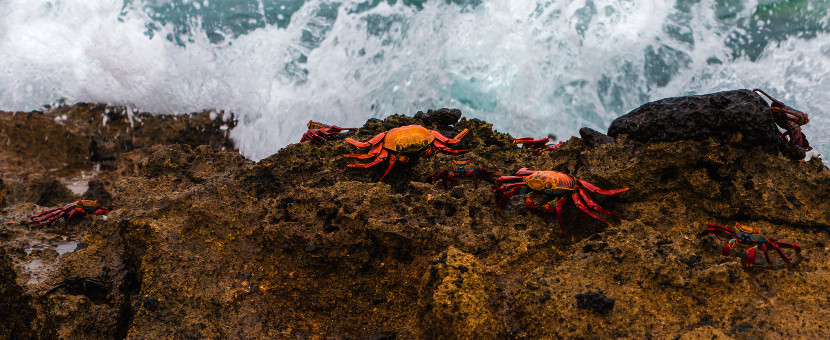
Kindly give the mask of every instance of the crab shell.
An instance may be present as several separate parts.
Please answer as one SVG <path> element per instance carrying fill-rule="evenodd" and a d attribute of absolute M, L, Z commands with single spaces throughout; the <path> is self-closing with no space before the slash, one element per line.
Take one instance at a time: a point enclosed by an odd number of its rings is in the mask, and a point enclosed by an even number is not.
<path fill-rule="evenodd" d="M 736 223 L 734 229 L 736 238 L 740 239 L 743 243 L 766 243 L 764 242 L 776 241 L 773 239 L 769 239 L 761 233 L 759 229 L 748 226 L 742 224 Z"/>
<path fill-rule="evenodd" d="M 422 155 L 427 157 L 431 156 L 434 151 L 429 148 L 435 139 L 431 131 L 419 125 L 410 125 L 392 129 L 387 132 L 382 141 L 383 148 L 398 154 L 420 154 L 426 151 L 427 153 Z M 397 160 L 404 163 L 409 161 L 406 156 L 400 155 Z"/>
<path fill-rule="evenodd" d="M 79 208 L 83 209 L 85 213 L 89 214 L 98 215 L 103 215 L 109 213 L 109 209 L 106 208 L 98 204 L 97 200 L 80 200 L 73 203 L 67 205 L 62 209 L 67 212 L 72 210 L 74 208 Z"/>
<path fill-rule="evenodd" d="M 578 186 L 578 184 L 575 178 L 569 175 L 555 171 L 537 171 L 524 178 L 525 184 L 532 190 L 548 195 L 559 195 L 566 192 L 575 190 Z"/>

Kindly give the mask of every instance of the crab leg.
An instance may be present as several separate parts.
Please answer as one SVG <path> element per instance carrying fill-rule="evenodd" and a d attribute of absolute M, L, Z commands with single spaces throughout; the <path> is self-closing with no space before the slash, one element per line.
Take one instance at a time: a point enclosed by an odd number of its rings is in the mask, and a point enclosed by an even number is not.
<path fill-rule="evenodd" d="M 361 159 L 366 159 L 371 158 L 378 155 L 381 152 L 382 148 L 382 144 L 377 144 L 366 154 L 348 154 L 343 156 L 345 157 Z"/>
<path fill-rule="evenodd" d="M 605 209 L 598 205 L 590 196 L 585 190 L 581 189 L 578 190 L 578 191 L 580 195 L 584 200 L 587 204 L 589 206 L 593 209 L 603 214 L 617 216 L 616 214 Z"/>
<path fill-rule="evenodd" d="M 389 163 L 387 168 L 385 172 L 382 176 L 378 182 L 382 182 L 386 175 L 390 172 L 394 165 L 396 161 L 396 159 L 395 155 L 391 155 L 391 157 L 389 157 Z"/>
<path fill-rule="evenodd" d="M 590 191 L 594 193 L 596 193 L 604 195 L 612 195 L 627 191 L 630 188 L 611 189 L 609 190 L 601 189 L 590 183 L 586 181 L 579 179 L 577 179 L 582 186 L 583 186 Z"/>
<path fill-rule="evenodd" d="M 78 213 L 82 214 L 80 215 L 85 215 L 86 213 L 83 208 L 75 208 L 69 213 L 66 219 L 68 221 L 74 216 Z"/>
<path fill-rule="evenodd" d="M 523 176 L 532 174 L 536 172 L 537 171 L 533 171 L 526 168 L 522 168 L 515 172 L 514 175 L 515 176 Z"/>
<path fill-rule="evenodd" d="M 564 205 L 568 198 L 567 199 L 567 196 L 561 198 L 556 202 L 555 207 L 555 211 L 559 222 L 560 232 L 560 233 L 564 233 L 564 221 L 562 212 L 564 207 Z"/>
<path fill-rule="evenodd" d="M 541 152 L 546 151 L 550 151 L 563 145 L 565 143 L 561 141 L 553 145 L 548 146 L 538 151 Z"/>
<path fill-rule="evenodd" d="M 29 223 L 39 223 L 45 221 L 49 221 L 46 223 L 50 223 L 60 217 L 63 213 L 61 210 L 57 210 L 59 211 L 55 211 L 44 217 L 30 221 Z"/>
<path fill-rule="evenodd" d="M 35 228 L 37 228 L 49 225 L 53 223 L 54 221 L 55 220 L 50 220 L 48 221 L 39 223 L 30 225 L 30 227 Z M 34 222 L 29 222 L 32 223 Z"/>
<path fill-rule="evenodd" d="M 301 142 L 309 141 L 316 142 L 326 141 L 324 136 L 319 130 L 315 129 L 311 129 L 304 133 L 300 141 Z"/>
<path fill-rule="evenodd" d="M 541 205 L 537 205 L 533 199 L 532 194 L 528 194 L 525 200 L 525 204 L 528 209 L 535 212 L 544 213 L 552 213 L 554 208 L 550 203 L 553 202 L 555 205 L 556 199 L 547 202 Z"/>
<path fill-rule="evenodd" d="M 788 267 L 792 267 L 792 263 L 790 261 L 783 252 L 777 244 L 773 242 L 771 242 L 772 247 L 776 250 L 785 262 L 787 263 Z"/>
<path fill-rule="evenodd" d="M 349 164 L 346 166 L 351 167 L 358 167 L 367 168 L 375 165 L 380 163 L 387 158 L 389 154 L 386 150 L 382 150 L 375 160 L 369 163 Z"/>
<path fill-rule="evenodd" d="M 536 140 L 532 137 L 524 137 L 522 138 L 517 138 L 511 143 L 514 145 L 518 144 L 523 146 L 527 148 L 540 148 L 550 141 L 549 137 Z"/>
<path fill-rule="evenodd" d="M 777 245 L 783 248 L 788 248 L 793 249 L 797 252 L 795 253 L 799 253 L 802 251 L 801 250 L 800 246 L 796 244 L 783 242 L 776 241 L 772 242 L 772 243 Z"/>
<path fill-rule="evenodd" d="M 503 193 L 497 203 L 497 209 L 502 209 L 510 197 L 520 194 L 524 193 L 523 190 L 527 188 L 523 183 L 516 183 L 511 185 L 512 184 L 503 185 L 500 189 L 506 190 L 509 189 L 509 190 Z"/>
<path fill-rule="evenodd" d="M 432 130 L 430 131 L 433 136 L 434 137 L 442 142 L 452 144 L 459 143 L 461 138 L 463 138 L 469 131 L 468 129 L 464 129 L 457 135 L 453 138 L 452 139 L 448 138 L 447 137 L 442 135 L 440 132 Z"/>
<path fill-rule="evenodd" d="M 50 225 L 56 221 L 60 218 L 61 214 L 54 214 L 44 218 L 28 222 L 27 224 L 32 224 L 31 227 L 40 227 Z"/>
<path fill-rule="evenodd" d="M 34 215 L 29 218 L 33 218 L 38 217 L 48 214 L 46 213 L 53 213 L 58 211 L 62 209 L 63 208 L 54 208 L 52 209 L 46 210 L 37 215 Z"/>
<path fill-rule="evenodd" d="M 767 245 L 763 243 L 759 245 L 764 254 L 768 266 L 772 266 L 772 262 L 769 255 L 768 248 L 765 246 Z"/>
<path fill-rule="evenodd" d="M 722 255 L 725 256 L 729 256 L 730 254 L 731 248 L 737 243 L 735 239 L 731 239 L 723 248 L 722 251 Z"/>
<path fill-rule="evenodd" d="M 789 119 L 794 120 L 808 115 L 795 109 L 788 106 L 782 102 L 772 97 L 762 90 L 760 89 L 755 89 L 752 91 L 757 92 L 762 94 L 769 99 L 772 103 L 770 106 L 771 108 L 780 110 L 787 113 Z"/>
<path fill-rule="evenodd" d="M 715 224 L 710 223 L 708 228 L 701 232 L 696 236 L 700 237 L 710 233 L 713 233 L 725 237 L 734 237 L 734 230 L 729 227 L 720 226 Z"/>
<path fill-rule="evenodd" d="M 385 136 L 387 132 L 384 132 L 377 135 L 368 141 L 366 142 L 362 142 L 349 138 L 344 139 L 349 143 L 357 147 L 366 147 L 379 143 Z"/>
<path fill-rule="evenodd" d="M 467 152 L 469 150 L 459 150 L 451 149 L 445 144 L 439 141 L 435 140 L 434 142 L 433 140 L 433 147 L 437 149 L 442 152 L 446 153 L 455 154 Z"/>
<path fill-rule="evenodd" d="M 756 249 L 758 248 L 757 244 L 756 246 L 751 248 L 747 250 L 747 255 L 746 264 L 747 266 L 751 266 L 755 264 L 756 253 Z"/>
<path fill-rule="evenodd" d="M 526 185 L 522 182 L 518 182 L 514 183 L 509 183 L 501 185 L 501 186 L 494 190 L 491 191 L 498 195 L 502 195 L 506 194 L 506 192 L 511 190 L 518 186 L 519 187 L 523 187 Z M 511 195 L 515 195 L 519 193 L 515 193 Z"/>
<path fill-rule="evenodd" d="M 38 219 L 34 219 L 30 222 L 40 222 L 49 219 L 62 213 L 62 211 L 58 210 L 59 211 L 54 211 L 43 217 Z M 32 218 L 42 216 L 42 214 L 40 215 L 29 217 Z"/>
<path fill-rule="evenodd" d="M 506 181 L 520 181 L 524 179 L 524 177 L 522 176 L 502 176 L 496 179 L 500 183 Z"/>
<path fill-rule="evenodd" d="M 576 192 L 571 196 L 576 206 L 582 211 L 588 215 L 592 217 L 609 225 L 610 225 L 610 223 L 597 216 L 590 211 L 586 206 L 580 197 L 579 193 Z"/>

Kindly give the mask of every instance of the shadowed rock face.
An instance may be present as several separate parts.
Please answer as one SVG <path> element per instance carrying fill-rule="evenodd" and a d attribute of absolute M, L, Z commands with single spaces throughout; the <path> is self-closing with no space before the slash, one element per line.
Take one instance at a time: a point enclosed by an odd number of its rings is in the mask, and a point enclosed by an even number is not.
<path fill-rule="evenodd" d="M 12 260 L 7 254 L 5 250 L 0 249 L 0 338 L 7 339 L 24 339 L 31 338 L 35 335 L 32 329 L 32 321 L 35 315 L 35 311 L 30 305 L 30 296 L 26 295 L 21 287 L 17 283 L 17 275 L 14 269 Z"/>
<path fill-rule="evenodd" d="M 465 128 L 471 131 L 455 148 L 471 150 L 465 155 L 437 155 L 394 168 L 383 183 L 376 182 L 385 170 L 385 163 L 369 169 L 348 168 L 346 154 L 364 152 L 340 140 L 322 145 L 292 144 L 256 164 L 234 152 L 205 145 L 165 144 L 138 147 L 119 154 L 95 176 L 88 193 L 111 198 L 113 209 L 106 221 L 98 217 L 32 232 L 15 223 L 40 209 L 30 197 L 15 194 L 30 183 L 13 176 L 4 177 L 10 200 L 0 220 L 6 228 L 4 245 L 19 275 L 10 287 L 35 298 L 69 277 L 93 277 L 109 283 L 95 286 L 112 288 L 108 294 L 75 294 L 59 289 L 43 298 L 21 300 L 35 312 L 30 321 L 22 323 L 31 334 L 48 337 L 133 338 L 427 338 L 678 337 L 827 337 L 828 246 L 827 234 L 830 223 L 830 172 L 818 158 L 796 163 L 761 146 L 744 145 L 733 138 L 696 138 L 646 143 L 625 138 L 589 145 L 574 137 L 555 150 L 541 154 L 511 146 L 512 137 L 494 131 L 491 124 L 463 118 L 453 123 L 443 114 L 428 127 L 450 136 Z M 476 190 L 468 179 L 446 189 L 425 183 L 426 176 L 462 157 L 493 171 L 510 174 L 522 167 L 565 172 L 605 189 L 627 187 L 631 190 L 614 196 L 593 195 L 600 205 L 618 214 L 607 227 L 571 205 L 565 206 L 565 234 L 559 234 L 556 217 L 530 213 L 518 196 L 497 215 L 492 190 L 483 181 Z M 709 222 L 750 224 L 781 240 L 801 244 L 802 256 L 786 253 L 796 264 L 792 271 L 774 254 L 771 268 L 760 255 L 755 268 L 742 267 L 746 247 L 736 247 L 731 258 L 719 255 L 727 240 L 716 236 L 694 237 Z M 53 257 L 22 251 L 24 242 L 65 236 L 83 242 L 86 248 Z M 363 141 L 391 128 L 424 121 L 396 114 L 384 120 L 372 120 L 348 137 Z M 578 307 L 575 295 L 600 291 L 615 304 L 605 314 Z M 24 265 L 33 259 L 56 266 L 41 283 L 31 283 Z M 157 136 L 156 140 L 171 141 L 172 137 Z"/>

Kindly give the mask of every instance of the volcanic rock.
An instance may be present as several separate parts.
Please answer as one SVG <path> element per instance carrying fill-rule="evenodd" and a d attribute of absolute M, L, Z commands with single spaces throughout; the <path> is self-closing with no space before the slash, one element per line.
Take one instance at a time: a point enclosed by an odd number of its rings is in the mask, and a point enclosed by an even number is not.
<path fill-rule="evenodd" d="M 711 139 L 717 142 L 726 142 L 747 147 L 760 147 L 763 151 L 778 153 L 783 147 L 781 138 L 768 105 L 760 96 L 748 89 L 742 89 L 695 96 L 686 96 L 662 99 L 645 104 L 614 120 L 609 127 L 608 135 L 616 139 L 621 135 L 627 135 L 630 139 L 646 143 L 685 140 L 694 140 L 705 141 Z"/>
<path fill-rule="evenodd" d="M 577 303 L 577 308 L 588 309 L 600 314 L 607 314 L 614 308 L 615 300 L 606 296 L 601 292 L 591 292 L 580 293 L 575 296 Z"/>
<path fill-rule="evenodd" d="M 4 316 L 23 311 L 17 319 L 0 320 L 0 332 L 13 324 L 27 337 L 42 338 L 542 338 L 631 338 L 724 335 L 742 337 L 828 337 L 826 298 L 830 276 L 827 234 L 830 229 L 830 170 L 817 158 L 795 163 L 778 153 L 746 146 L 744 137 L 698 138 L 645 142 L 628 137 L 590 147 L 584 139 L 574 137 L 552 151 L 541 154 L 512 146 L 512 136 L 496 132 L 488 122 L 463 118 L 440 131 L 450 136 L 468 128 L 469 132 L 455 148 L 471 150 L 465 154 L 416 157 L 406 166 L 396 166 L 381 184 L 385 163 L 369 169 L 347 167 L 356 160 L 342 156 L 362 151 L 344 142 L 291 144 L 259 162 L 249 161 L 221 142 L 227 131 L 206 129 L 215 135 L 183 140 L 171 135 L 183 132 L 173 117 L 142 120 L 156 128 L 124 129 L 119 140 L 131 140 L 130 134 L 157 131 L 128 148 L 114 149 L 90 181 L 90 194 L 111 195 L 114 208 L 107 218 L 86 216 L 68 228 L 28 229 L 20 224 L 27 216 L 53 206 L 37 206 L 36 197 L 23 195 L 27 176 L 48 173 L 62 183 L 94 168 L 84 156 L 75 162 L 61 153 L 68 149 L 89 151 L 89 137 L 110 128 L 75 122 L 72 114 L 58 124 L 50 112 L 32 113 L 33 129 L 49 129 L 78 145 L 37 149 L 44 159 L 0 165 L 9 194 L 0 220 L 7 228 L 2 246 L 17 277 L 4 274 L 0 287 L 12 293 L 0 308 Z M 513 199 L 497 214 L 491 186 L 462 179 L 448 188 L 424 182 L 427 176 L 461 158 L 498 173 L 511 174 L 520 168 L 562 171 L 606 189 L 627 187 L 631 190 L 612 196 L 592 195 L 597 204 L 617 214 L 605 225 L 568 203 L 564 209 L 564 233 L 560 233 L 556 216 L 531 213 L 520 196 Z M 738 222 L 759 228 L 770 236 L 802 245 L 801 256 L 784 249 L 795 264 L 791 271 L 774 253 L 770 264 L 760 255 L 755 267 L 744 267 L 745 246 L 737 246 L 729 258 L 720 254 L 727 239 L 713 235 L 695 237 L 710 222 L 724 224 Z M 103 299 L 58 290 L 39 300 L 51 287 L 72 277 L 101 277 L 113 284 Z M 28 248 L 56 247 L 63 242 L 88 246 L 58 255 L 42 281 L 33 280 Z M 588 286 L 616 299 L 612 314 L 589 313 L 573 302 Z M 364 141 L 391 127 L 420 123 L 419 119 L 395 114 L 383 120 L 370 120 L 352 137 Z M 107 110 L 93 105 L 64 109 L 84 117 Z M 197 119 L 186 124 L 215 126 L 223 121 Z M 22 159 L 0 150 L 0 159 Z M 16 118 L 0 114 L 0 121 Z"/>
<path fill-rule="evenodd" d="M 456 109 L 441 108 L 443 109 L 431 110 L 431 109 L 424 113 L 420 111 L 414 115 L 414 118 L 422 120 L 425 125 L 432 125 L 447 126 L 455 124 L 458 122 L 462 115 L 461 110 Z"/>
<path fill-rule="evenodd" d="M 580 136 L 583 140 L 586 145 L 592 148 L 604 144 L 614 143 L 615 139 L 611 137 L 595 130 L 587 127 L 582 127 L 579 131 Z"/>

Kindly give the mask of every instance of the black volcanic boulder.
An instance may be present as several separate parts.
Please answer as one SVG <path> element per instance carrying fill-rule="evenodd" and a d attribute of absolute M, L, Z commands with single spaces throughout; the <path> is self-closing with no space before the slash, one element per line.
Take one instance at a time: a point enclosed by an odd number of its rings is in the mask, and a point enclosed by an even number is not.
<path fill-rule="evenodd" d="M 447 126 L 456 124 L 462 116 L 460 109 L 453 109 L 443 108 L 441 109 L 435 110 L 429 109 L 426 114 L 421 111 L 415 114 L 414 118 L 421 119 L 424 123 L 426 125 Z"/>
<path fill-rule="evenodd" d="M 780 133 L 775 123 L 765 100 L 751 90 L 743 89 L 703 95 L 668 98 L 647 103 L 613 121 L 608 130 L 608 135 L 615 138 L 621 135 L 628 135 L 630 139 L 642 142 L 662 142 L 693 139 L 702 140 L 709 138 L 723 142 L 728 141 L 749 147 L 760 146 L 766 151 L 773 153 L 784 150 Z M 803 159 L 804 155 L 786 155 L 792 158 Z"/>

